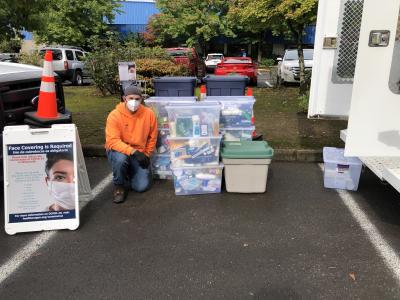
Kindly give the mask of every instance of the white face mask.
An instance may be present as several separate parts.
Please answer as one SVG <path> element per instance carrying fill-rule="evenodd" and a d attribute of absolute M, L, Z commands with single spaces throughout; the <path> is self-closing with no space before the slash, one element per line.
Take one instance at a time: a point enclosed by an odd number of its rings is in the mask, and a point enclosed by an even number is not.
<path fill-rule="evenodd" d="M 127 107 L 130 111 L 134 112 L 138 109 L 140 104 L 141 104 L 141 100 L 128 100 L 127 103 Z"/>
<path fill-rule="evenodd" d="M 68 183 L 53 181 L 49 181 L 49 185 L 48 188 L 50 193 L 54 198 L 56 200 L 57 204 L 64 208 L 69 210 L 74 209 L 75 209 L 75 184 L 73 183 Z"/>

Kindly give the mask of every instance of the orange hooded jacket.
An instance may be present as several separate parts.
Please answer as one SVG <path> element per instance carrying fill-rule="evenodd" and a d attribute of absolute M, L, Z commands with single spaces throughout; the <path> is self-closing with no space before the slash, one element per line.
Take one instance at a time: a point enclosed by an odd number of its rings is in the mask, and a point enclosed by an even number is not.
<path fill-rule="evenodd" d="M 135 113 L 131 113 L 126 107 L 125 103 L 119 103 L 113 111 L 109 115 L 106 124 L 106 141 L 105 148 L 109 150 L 111 149 L 129 155 L 135 150 L 142 152 L 148 156 L 150 156 L 154 150 L 156 145 L 158 129 L 156 117 L 152 110 L 142 105 L 141 104 Z"/>

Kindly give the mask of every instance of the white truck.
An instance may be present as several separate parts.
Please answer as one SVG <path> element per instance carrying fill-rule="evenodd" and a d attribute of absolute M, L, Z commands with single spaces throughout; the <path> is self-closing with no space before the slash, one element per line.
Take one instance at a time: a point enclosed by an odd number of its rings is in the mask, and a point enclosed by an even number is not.
<path fill-rule="evenodd" d="M 386 181 L 400 192 L 400 0 L 381 1 L 371 0 L 319 0 L 318 14 L 314 52 L 314 62 L 311 85 L 309 109 L 309 118 L 327 118 L 348 119 L 348 128 L 340 133 L 341 138 L 345 141 L 345 155 L 357 157 L 381 179 Z"/>

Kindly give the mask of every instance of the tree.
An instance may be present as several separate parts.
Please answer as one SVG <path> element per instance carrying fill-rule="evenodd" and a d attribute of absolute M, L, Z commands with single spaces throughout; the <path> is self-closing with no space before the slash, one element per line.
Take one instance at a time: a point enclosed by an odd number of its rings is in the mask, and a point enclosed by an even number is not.
<path fill-rule="evenodd" d="M 161 13 L 151 20 L 150 27 L 155 35 L 157 42 L 162 44 L 167 40 L 176 39 L 184 41 L 189 46 L 199 45 L 205 54 L 207 43 L 214 37 L 221 35 L 234 36 L 234 34 L 228 25 L 226 16 L 229 10 L 229 2 L 224 0 L 195 0 L 191 1 L 183 0 L 177 0 L 173 1 L 167 0 L 157 0 L 157 6 Z"/>
<path fill-rule="evenodd" d="M 44 23 L 44 14 L 46 5 L 49 3 L 49 0 L 0 0 L 0 41 L 5 41 L 7 42 L 12 40 L 16 37 L 22 37 L 21 31 L 24 30 L 31 31 L 39 29 Z"/>
<path fill-rule="evenodd" d="M 302 45 L 302 39 L 304 35 L 305 27 L 315 22 L 317 14 L 317 8 L 318 0 L 238 0 L 233 2 L 229 13 L 230 19 L 239 23 L 245 28 L 254 32 L 260 32 L 268 29 L 272 30 L 274 34 L 283 34 L 291 38 L 295 41 L 298 50 L 300 73 L 300 94 L 303 95 L 307 92 L 307 87 L 305 77 L 304 57 Z"/>
<path fill-rule="evenodd" d="M 37 41 L 42 43 L 53 44 L 64 44 L 80 46 L 84 47 L 88 46 L 88 39 L 92 36 L 97 35 L 101 35 L 109 29 L 109 25 L 113 20 L 119 4 L 115 1 L 111 0 L 50 0 L 50 4 L 46 9 L 46 18 L 44 26 L 34 31 Z"/>

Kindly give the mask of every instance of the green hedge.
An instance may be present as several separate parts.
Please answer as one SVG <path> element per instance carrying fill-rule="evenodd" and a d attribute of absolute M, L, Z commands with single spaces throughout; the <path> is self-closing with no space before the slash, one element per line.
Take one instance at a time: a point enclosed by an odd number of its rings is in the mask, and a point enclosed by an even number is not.
<path fill-rule="evenodd" d="M 95 50 L 88 55 L 86 60 L 88 68 L 90 69 L 92 78 L 94 83 L 103 95 L 112 94 L 117 94 L 119 90 L 118 62 L 125 61 L 135 61 L 137 66 L 137 80 L 146 80 L 148 89 L 146 93 L 153 94 L 153 86 L 150 78 L 161 76 L 183 76 L 188 75 L 188 71 L 186 67 L 180 65 L 176 65 L 166 51 L 160 47 L 144 47 L 132 42 L 128 43 L 124 43 L 114 40 L 112 41 L 98 41 L 95 46 Z"/>
<path fill-rule="evenodd" d="M 43 60 L 38 51 L 35 52 L 31 53 L 32 54 L 23 53 L 18 56 L 18 62 L 24 64 L 33 65 L 41 67 L 43 67 Z"/>

